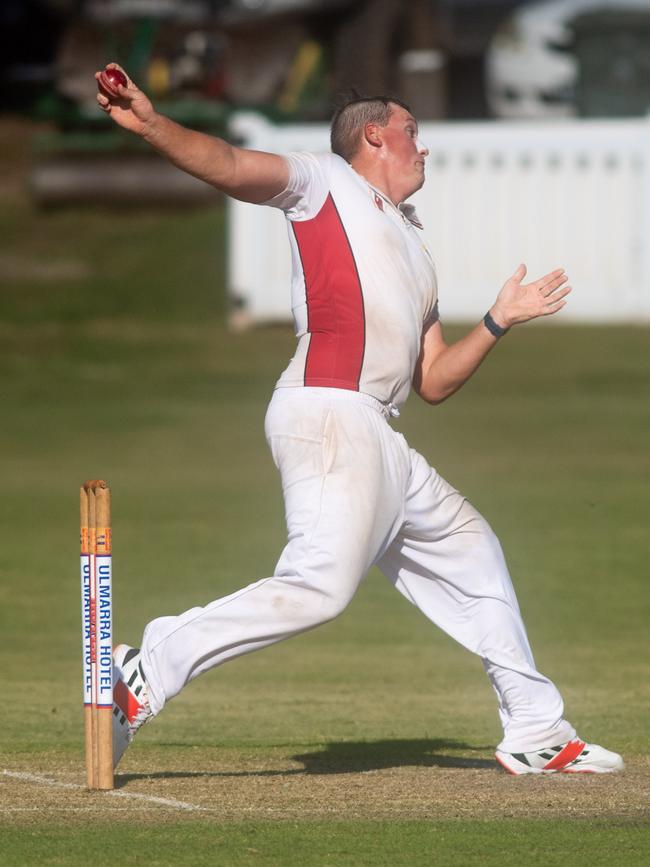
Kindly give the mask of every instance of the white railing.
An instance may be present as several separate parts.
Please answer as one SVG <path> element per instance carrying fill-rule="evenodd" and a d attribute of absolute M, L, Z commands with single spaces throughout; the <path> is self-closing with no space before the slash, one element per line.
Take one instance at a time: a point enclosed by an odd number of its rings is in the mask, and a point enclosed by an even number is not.
<path fill-rule="evenodd" d="M 574 290 L 562 321 L 603 321 L 636 322 L 650 320 L 650 118 L 627 120 L 570 120 L 544 124 L 481 123 L 422 123 L 419 136 L 429 149 L 426 184 L 412 199 L 425 228 L 424 238 L 437 266 L 442 321 L 474 320 L 485 312 L 504 281 L 523 260 L 533 278 L 559 266 L 567 268 Z M 284 216 L 275 210 L 234 202 L 229 205 L 229 292 L 239 305 L 233 323 L 290 320 L 290 260 Z M 246 147 L 283 153 L 293 150 L 328 150 L 328 128 L 322 125 L 274 126 L 258 115 L 240 114 L 233 119 L 232 131 Z"/>

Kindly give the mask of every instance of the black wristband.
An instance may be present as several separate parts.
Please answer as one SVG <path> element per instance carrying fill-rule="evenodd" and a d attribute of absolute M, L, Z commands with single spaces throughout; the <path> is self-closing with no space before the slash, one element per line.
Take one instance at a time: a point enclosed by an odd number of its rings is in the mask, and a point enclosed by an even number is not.
<path fill-rule="evenodd" d="M 494 320 L 491 315 L 489 311 L 485 315 L 483 321 L 484 324 L 487 329 L 494 337 L 499 338 L 506 334 L 509 329 L 499 326 Z"/>

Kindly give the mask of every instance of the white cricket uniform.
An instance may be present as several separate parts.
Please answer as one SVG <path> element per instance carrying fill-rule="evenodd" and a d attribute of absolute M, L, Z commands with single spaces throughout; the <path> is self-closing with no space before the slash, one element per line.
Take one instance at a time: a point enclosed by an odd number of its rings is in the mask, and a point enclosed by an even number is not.
<path fill-rule="evenodd" d="M 290 154 L 288 189 L 266 204 L 285 210 L 293 259 L 292 302 L 298 340 L 297 351 L 278 383 L 266 416 L 265 433 L 282 481 L 289 540 L 272 575 L 203 607 L 154 620 L 146 627 L 141 650 L 152 710 L 155 714 L 193 678 L 221 663 L 325 623 L 344 611 L 368 569 L 376 564 L 400 592 L 449 635 L 480 656 L 496 692 L 504 736 L 499 748 L 508 752 L 530 751 L 569 741 L 576 732 L 563 718 L 563 702 L 555 686 L 536 669 L 499 542 L 481 515 L 423 459 L 388 422 L 407 397 L 419 352 L 423 328 L 437 318 L 437 289 L 433 263 L 422 242 L 412 206 L 396 207 L 337 155 Z"/>

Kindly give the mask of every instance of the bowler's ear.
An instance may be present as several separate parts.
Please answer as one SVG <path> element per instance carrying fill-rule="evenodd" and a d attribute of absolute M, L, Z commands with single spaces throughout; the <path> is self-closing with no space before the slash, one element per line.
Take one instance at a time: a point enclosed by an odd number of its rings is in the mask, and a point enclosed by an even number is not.
<path fill-rule="evenodd" d="M 370 146 L 375 147 L 382 147 L 382 140 L 378 124 L 374 123 L 367 123 L 364 127 L 364 137 Z"/>

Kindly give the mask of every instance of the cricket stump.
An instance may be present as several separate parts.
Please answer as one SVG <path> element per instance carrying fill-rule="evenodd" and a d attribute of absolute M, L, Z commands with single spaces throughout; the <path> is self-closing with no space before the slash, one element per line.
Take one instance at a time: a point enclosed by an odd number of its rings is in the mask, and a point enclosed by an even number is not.
<path fill-rule="evenodd" d="M 104 480 L 89 480 L 80 489 L 80 555 L 82 634 L 83 684 L 86 778 L 88 789 L 113 789 L 113 774 L 112 718 L 113 708 L 112 614 L 112 578 L 111 497 L 109 485 Z"/>

